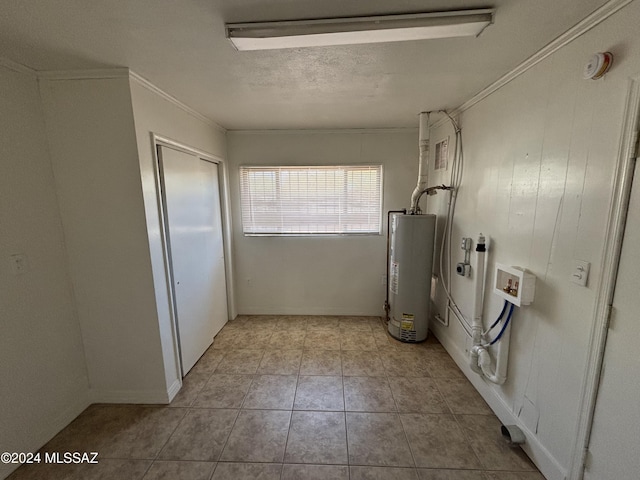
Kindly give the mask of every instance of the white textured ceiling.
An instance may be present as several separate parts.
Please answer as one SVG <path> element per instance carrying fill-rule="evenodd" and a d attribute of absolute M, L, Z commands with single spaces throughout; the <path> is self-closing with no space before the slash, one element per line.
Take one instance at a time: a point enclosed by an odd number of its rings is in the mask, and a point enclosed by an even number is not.
<path fill-rule="evenodd" d="M 455 108 L 605 3 L 605 0 L 263 0 L 0 0 L 0 55 L 36 70 L 67 70 L 127 67 L 227 129 L 333 128 L 375 128 L 416 126 L 418 111 Z M 478 38 L 440 39 L 385 44 L 248 52 L 237 52 L 225 38 L 224 23 L 405 13 L 495 7 L 495 22 Z"/>

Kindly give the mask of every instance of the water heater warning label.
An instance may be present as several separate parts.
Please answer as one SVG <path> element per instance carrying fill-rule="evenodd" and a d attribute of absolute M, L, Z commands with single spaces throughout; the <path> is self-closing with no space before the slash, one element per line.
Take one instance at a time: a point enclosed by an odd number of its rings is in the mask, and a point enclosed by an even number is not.
<path fill-rule="evenodd" d="M 401 325 L 401 329 L 404 330 L 410 330 L 410 331 L 414 330 L 414 315 L 412 314 L 403 313 L 402 316 Z"/>
<path fill-rule="evenodd" d="M 394 294 L 398 294 L 398 280 L 399 264 L 396 262 L 391 262 L 390 269 L 390 291 Z"/>

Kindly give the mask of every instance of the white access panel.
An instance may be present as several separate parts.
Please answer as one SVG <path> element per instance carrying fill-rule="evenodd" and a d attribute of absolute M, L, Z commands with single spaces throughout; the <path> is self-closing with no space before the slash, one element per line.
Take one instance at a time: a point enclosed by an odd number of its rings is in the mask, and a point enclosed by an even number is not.
<path fill-rule="evenodd" d="M 189 371 L 213 341 L 213 337 L 222 329 L 228 319 L 224 252 L 220 197 L 217 165 L 184 152 L 161 146 L 158 149 L 162 181 L 169 255 L 172 274 L 176 318 L 183 377 Z"/>

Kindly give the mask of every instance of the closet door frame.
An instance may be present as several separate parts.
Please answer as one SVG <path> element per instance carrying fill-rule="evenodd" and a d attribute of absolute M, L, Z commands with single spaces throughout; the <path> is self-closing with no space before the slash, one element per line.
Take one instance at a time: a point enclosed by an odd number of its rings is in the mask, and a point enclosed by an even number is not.
<path fill-rule="evenodd" d="M 151 132 L 151 143 L 153 155 L 156 190 L 156 198 L 164 264 L 164 276 L 168 302 L 167 308 L 170 319 L 173 348 L 173 355 L 176 368 L 176 374 L 181 386 L 183 377 L 182 372 L 179 341 L 178 337 L 174 286 L 171 271 L 171 265 L 166 216 L 162 194 L 162 182 L 160 164 L 160 159 L 157 152 L 159 147 L 167 147 L 193 155 L 203 160 L 217 164 L 219 180 L 221 207 L 221 216 L 223 232 L 223 243 L 225 266 L 227 306 L 228 320 L 235 318 L 237 314 L 233 279 L 232 228 L 228 163 L 222 157 L 203 151 L 167 137 Z"/>

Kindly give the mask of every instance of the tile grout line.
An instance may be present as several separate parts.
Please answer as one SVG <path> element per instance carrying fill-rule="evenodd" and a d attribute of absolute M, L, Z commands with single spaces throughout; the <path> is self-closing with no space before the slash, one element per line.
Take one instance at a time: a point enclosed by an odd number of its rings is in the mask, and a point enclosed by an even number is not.
<path fill-rule="evenodd" d="M 292 410 L 290 411 L 289 412 L 289 424 L 287 432 L 287 437 L 285 441 L 285 444 L 284 449 L 282 453 L 282 457 L 281 464 L 282 465 L 281 472 L 281 478 L 284 470 L 284 465 L 286 456 L 286 452 L 288 447 L 288 443 L 291 431 L 293 424 L 293 410 Z"/>
<path fill-rule="evenodd" d="M 270 342 L 276 332 L 285 331 L 296 323 L 287 324 L 283 323 L 284 330 L 278 330 L 277 322 L 268 329 L 262 329 L 262 325 L 258 327 L 260 335 L 251 335 L 247 339 L 249 343 L 244 345 L 247 350 L 261 350 L 261 355 L 253 357 L 258 359 L 256 369 L 251 375 L 250 381 L 238 407 L 234 408 L 235 412 L 235 417 L 223 444 L 214 466 L 208 478 L 213 480 L 220 463 L 236 463 L 240 465 L 258 464 L 273 465 L 279 465 L 279 478 L 283 480 L 285 472 L 284 468 L 287 449 L 293 426 L 293 414 L 296 410 L 295 405 L 297 395 L 300 390 L 300 382 L 302 374 L 301 368 L 305 351 L 311 352 L 325 349 L 326 343 L 319 343 L 320 348 L 314 348 L 318 345 L 312 345 L 305 349 L 305 343 L 308 331 L 308 325 L 305 320 L 305 327 L 302 343 L 301 352 L 297 364 L 297 369 L 293 369 L 294 364 L 285 362 L 280 365 L 284 368 L 275 367 L 274 372 L 283 371 L 292 372 L 287 374 L 273 373 L 259 373 L 260 366 L 265 359 L 269 351 L 273 350 L 281 354 L 289 350 L 282 343 L 276 348 L 270 348 Z M 366 411 L 348 410 L 346 399 L 345 368 L 345 355 L 350 358 L 357 359 L 358 355 L 352 356 L 351 352 L 360 351 L 359 347 L 352 350 L 357 335 L 375 336 L 373 326 L 369 325 L 370 329 L 366 332 L 351 328 L 352 324 L 338 322 L 337 326 L 340 346 L 337 351 L 340 364 L 340 379 L 342 386 L 342 392 L 343 406 L 342 410 L 330 410 L 304 409 L 300 411 L 315 412 L 319 413 L 338 412 L 342 413 L 344 422 L 347 460 L 346 465 L 338 463 L 306 463 L 302 461 L 289 462 L 294 465 L 309 466 L 315 465 L 328 466 L 345 466 L 347 473 L 344 478 L 352 478 L 352 468 L 357 467 L 380 468 L 409 468 L 415 473 L 417 479 L 421 477 L 418 469 L 414 447 L 409 441 L 408 433 L 405 427 L 412 425 L 407 418 L 407 425 L 403 421 L 403 415 L 414 414 L 423 414 L 419 407 L 415 412 L 410 410 L 401 413 L 402 388 L 395 393 L 391 382 L 396 379 L 405 378 L 409 381 L 417 379 L 410 377 L 406 377 L 407 371 L 394 369 L 395 362 L 399 362 L 402 367 L 403 355 L 407 356 L 406 361 L 412 362 L 410 357 L 415 356 L 422 364 L 431 357 L 432 349 L 405 347 L 406 344 L 391 343 L 383 345 L 378 344 L 374 338 L 375 347 L 372 351 L 365 349 L 361 352 L 369 354 L 362 356 L 365 361 L 364 374 L 350 376 L 355 377 L 371 378 L 380 377 L 384 378 L 393 402 L 390 407 L 396 410 L 387 413 L 394 413 L 400 424 L 413 461 L 413 467 L 404 467 L 396 465 L 386 465 L 382 463 L 374 464 L 352 463 L 349 454 L 349 434 L 347 418 L 349 413 L 356 414 L 360 413 L 369 414 L 385 414 L 385 411 Z M 272 411 L 289 411 L 289 422 L 281 462 L 270 461 L 266 462 L 245 461 L 245 459 L 224 461 L 220 460 L 226 448 L 240 415 L 244 411 L 248 412 L 257 410 Z M 140 459 L 150 461 L 140 478 L 146 478 L 155 463 L 164 460 L 168 462 L 208 462 L 208 460 L 160 459 L 162 453 L 187 417 L 194 413 L 203 409 L 210 410 L 230 409 L 227 407 L 196 406 L 197 401 L 207 384 L 212 380 L 218 367 L 227 356 L 233 351 L 243 347 L 242 341 L 237 340 L 232 344 L 224 344 L 223 349 L 214 349 L 220 357 L 208 374 L 206 370 L 201 372 L 203 379 L 202 386 L 193 390 L 193 399 L 182 406 L 174 406 L 171 410 L 180 409 L 184 412 L 173 429 L 152 458 Z M 295 376 L 295 387 L 293 391 L 293 400 L 290 408 L 282 410 L 278 408 L 246 408 L 250 390 L 257 384 L 257 375 L 288 375 Z M 443 376 L 433 377 L 431 368 L 427 369 L 425 378 L 429 378 L 434 388 L 434 392 L 440 396 L 448 411 L 441 414 L 454 417 L 454 424 L 461 432 L 466 442 L 479 464 L 479 468 L 457 468 L 449 467 L 435 468 L 431 470 L 447 470 L 454 472 L 458 470 L 473 471 L 478 472 L 479 478 L 489 480 L 491 472 L 506 472 L 511 470 L 492 470 L 485 467 L 479 453 L 472 443 L 474 431 L 471 424 L 468 430 L 462 425 L 466 422 L 465 417 L 483 415 L 471 412 L 455 414 L 450 400 L 457 398 L 452 394 L 448 397 L 443 394 L 441 383 L 447 385 L 446 379 L 456 377 L 444 374 L 449 371 L 448 365 L 443 365 Z M 381 375 L 368 375 L 368 371 L 374 371 L 366 367 L 373 356 L 379 359 L 382 368 Z M 241 337 L 242 333 L 253 332 L 256 325 L 255 320 L 260 320 L 258 318 L 253 319 L 253 323 L 248 325 L 238 324 L 237 334 Z M 439 368 L 440 364 L 439 360 L 435 362 L 428 361 L 427 366 Z M 533 464 L 533 470 L 512 470 L 518 473 L 527 472 L 539 472 Z M 336 330 L 336 325 L 331 328 L 322 330 L 317 333 L 328 333 Z M 334 374 L 314 374 L 308 376 L 323 378 Z M 149 405 L 153 407 L 170 410 L 164 405 L 159 406 Z M 485 415 L 495 418 L 495 414 L 489 413 Z M 347 339 L 343 342 L 344 334 L 349 334 Z M 400 353 L 399 357 L 395 358 L 394 353 Z M 318 339 L 322 339 L 322 335 L 318 335 Z M 273 468 L 274 476 L 277 469 Z M 326 350 L 331 353 L 336 350 Z M 441 353 L 436 349 L 435 354 Z M 329 335 L 332 339 L 336 335 Z M 235 374 L 243 376 L 248 374 Z M 358 361 L 353 365 L 358 366 Z M 386 363 L 381 359 L 387 359 Z"/>
<path fill-rule="evenodd" d="M 243 408 L 244 403 L 253 383 L 255 379 L 256 373 L 251 374 L 251 380 L 244 395 L 241 403 L 238 409 L 237 408 L 237 413 L 228 435 L 218 457 L 216 461 L 216 465 L 211 475 L 210 480 L 212 480 L 215 473 L 218 468 L 219 463 L 221 463 L 222 456 L 228 444 L 229 439 L 236 425 L 238 419 Z M 259 367 L 259 365 L 264 355 L 264 350 L 263 354 L 256 368 L 256 372 Z M 221 363 L 224 358 L 223 356 L 220 363 Z M 231 375 L 228 372 L 227 375 Z"/>
<path fill-rule="evenodd" d="M 349 450 L 349 436 L 348 432 L 347 409 L 346 394 L 345 390 L 343 358 L 341 348 L 340 353 L 340 376 L 342 387 L 343 411 L 342 411 L 344 420 L 345 430 L 345 436 L 347 471 L 347 478 L 350 480 L 351 476 L 351 462 Z"/>
<path fill-rule="evenodd" d="M 419 478 L 417 467 L 417 463 L 415 457 L 412 446 L 404 426 L 401 415 L 399 406 L 394 394 L 393 393 L 393 389 L 391 388 L 390 375 L 387 369 L 385 368 L 386 377 L 396 408 L 396 414 L 401 427 L 410 452 L 413 463 L 413 469 L 416 475 L 416 478 Z"/>
<path fill-rule="evenodd" d="M 221 461 L 222 456 L 227 445 L 232 432 L 235 427 L 241 411 L 241 409 L 238 409 L 234 420 L 233 424 L 230 429 L 224 444 L 220 451 L 220 453 L 216 461 L 216 465 L 212 474 L 212 479 L 214 474 L 217 467 L 218 463 L 222 462 Z"/>
<path fill-rule="evenodd" d="M 154 463 L 157 461 L 162 451 L 166 446 L 169 442 L 171 438 L 175 433 L 190 411 L 189 407 L 184 408 L 186 411 L 167 438 L 154 457 L 143 475 L 142 475 L 141 479 L 144 479 Z M 160 407 L 167 409 L 171 407 Z"/>
<path fill-rule="evenodd" d="M 193 400 L 189 405 L 187 413 L 183 419 L 193 410 L 198 409 L 206 409 L 206 407 L 194 407 L 195 402 L 204 388 L 215 374 L 216 370 L 222 361 L 226 356 L 228 352 L 224 352 L 210 374 L 209 377 L 195 396 Z M 235 416 L 234 421 L 229 431 L 229 435 L 227 437 L 218 457 L 214 462 L 214 467 L 207 480 L 212 480 L 221 458 L 223 452 L 228 442 L 228 440 L 234 427 L 240 412 L 240 409 L 238 409 Z M 168 442 L 175 432 L 175 429 L 167 441 Z M 211 410 L 222 410 L 217 408 L 208 408 Z M 166 446 L 166 442 L 163 447 Z M 184 459 L 179 461 L 185 461 Z M 161 454 L 162 448 L 160 452 Z"/>
<path fill-rule="evenodd" d="M 478 461 L 478 463 L 483 471 L 485 470 L 485 466 L 480 454 L 477 451 L 473 444 L 472 440 L 466 430 L 459 421 L 457 414 L 452 414 L 456 424 L 461 431 L 468 444 L 475 456 Z"/>
<path fill-rule="evenodd" d="M 421 478 L 418 470 L 418 466 L 415 455 L 414 450 L 407 434 L 404 423 L 402 420 L 401 412 L 396 397 L 393 393 L 393 389 L 391 389 L 392 395 L 394 399 L 398 413 L 397 413 L 409 450 L 411 454 L 414 465 L 413 469 L 416 475 L 416 478 Z M 426 373 L 427 371 L 428 376 L 423 378 L 428 378 L 432 380 L 435 385 L 435 381 L 427 367 Z M 389 372 L 387 370 L 387 380 L 389 381 L 389 385 L 391 385 Z M 416 414 L 424 414 L 421 412 L 416 412 Z M 439 389 L 438 392 L 440 394 Z"/>
<path fill-rule="evenodd" d="M 295 406 L 295 399 L 297 395 L 300 374 L 299 376 L 300 369 L 298 367 L 298 373 L 296 376 L 296 386 L 294 390 L 294 393 L 292 401 L 291 409 L 289 412 L 289 424 L 287 432 L 287 436 L 285 441 L 284 448 L 282 453 L 281 468 L 280 477 L 281 479 L 284 471 L 284 464 L 290 435 L 293 424 L 293 413 Z"/>
<path fill-rule="evenodd" d="M 214 468 L 213 469 L 210 474 L 208 478 L 208 480 L 213 480 L 213 477 L 218 466 L 218 462 L 215 462 Z M 222 454 L 222 450 L 221 452 L 220 456 Z"/>
<path fill-rule="evenodd" d="M 300 378 L 300 371 L 303 353 L 301 353 L 296 376 L 296 386 L 294 392 L 290 414 L 289 421 L 289 427 L 287 432 L 287 436 L 283 452 L 280 473 L 280 480 L 282 480 L 284 473 L 284 467 L 289 438 L 293 424 L 293 413 L 295 406 L 295 402 L 297 395 Z M 305 338 L 306 336 L 306 330 L 305 332 Z M 304 344 L 304 338 L 303 340 L 303 346 Z"/>
<path fill-rule="evenodd" d="M 437 379 L 433 377 L 432 376 L 433 383 L 436 389 L 443 400 L 445 404 L 449 411 L 448 413 L 454 415 L 455 417 L 455 413 L 454 413 L 448 400 L 447 401 L 447 396 L 445 396 L 438 385 Z"/>

